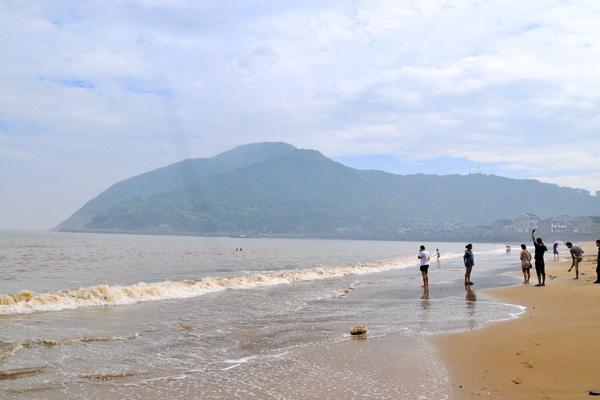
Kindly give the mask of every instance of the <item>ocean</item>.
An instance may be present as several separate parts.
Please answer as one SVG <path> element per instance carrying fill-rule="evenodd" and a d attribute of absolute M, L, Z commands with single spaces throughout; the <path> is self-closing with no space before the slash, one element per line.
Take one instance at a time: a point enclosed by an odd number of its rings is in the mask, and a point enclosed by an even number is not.
<path fill-rule="evenodd" d="M 429 292 L 423 291 L 416 256 L 420 242 L 228 238 L 91 234 L 44 232 L 0 232 L 0 399 L 319 399 L 350 397 L 382 399 L 446 399 L 449 395 L 447 370 L 426 338 L 435 334 L 474 329 L 493 322 L 518 317 L 524 309 L 478 294 L 479 289 L 513 284 L 519 281 L 505 273 L 520 270 L 517 251 L 506 255 L 503 244 L 474 244 L 476 264 L 473 274 L 474 288 L 463 287 L 462 243 L 424 243 L 433 255 L 438 247 L 442 258 L 431 257 Z M 366 325 L 369 330 L 366 340 L 348 334 L 354 325 Z"/>

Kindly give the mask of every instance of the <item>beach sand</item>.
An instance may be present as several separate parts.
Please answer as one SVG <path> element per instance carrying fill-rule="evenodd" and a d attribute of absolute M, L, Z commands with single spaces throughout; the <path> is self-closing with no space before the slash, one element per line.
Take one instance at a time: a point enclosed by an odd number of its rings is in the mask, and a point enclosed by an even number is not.
<path fill-rule="evenodd" d="M 575 399 L 590 398 L 589 390 L 600 391 L 600 285 L 594 284 L 597 249 L 594 242 L 588 242 L 581 247 L 585 250 L 584 261 L 580 266 L 580 280 L 574 280 L 575 271 L 567 272 L 571 262 L 569 253 L 561 253 L 561 262 L 547 263 L 546 274 L 554 279 L 547 279 L 546 287 L 533 287 L 537 280 L 532 269 L 531 285 L 521 285 L 489 290 L 485 293 L 508 303 L 523 305 L 527 307 L 526 313 L 517 319 L 491 325 L 483 329 L 457 334 L 442 335 L 432 338 L 449 370 L 452 399 L 488 398 L 493 399 Z"/>

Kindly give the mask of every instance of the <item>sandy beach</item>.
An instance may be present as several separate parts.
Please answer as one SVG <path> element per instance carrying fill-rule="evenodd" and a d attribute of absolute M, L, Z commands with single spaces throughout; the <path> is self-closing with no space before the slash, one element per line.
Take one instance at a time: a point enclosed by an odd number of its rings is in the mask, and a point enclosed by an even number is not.
<path fill-rule="evenodd" d="M 527 309 L 526 313 L 518 319 L 491 325 L 483 329 L 457 334 L 435 336 L 433 340 L 448 368 L 453 399 L 489 398 L 494 399 L 581 399 L 590 397 L 590 390 L 600 391 L 600 285 L 594 285 L 597 249 L 593 241 L 583 244 L 585 256 L 579 270 L 583 272 L 579 280 L 574 280 L 575 272 L 567 272 L 571 262 L 569 253 L 563 250 L 560 262 L 547 262 L 547 287 L 533 287 L 537 280 L 533 271 L 530 285 L 520 285 L 484 291 L 485 293 L 508 303 L 524 305 Z"/>

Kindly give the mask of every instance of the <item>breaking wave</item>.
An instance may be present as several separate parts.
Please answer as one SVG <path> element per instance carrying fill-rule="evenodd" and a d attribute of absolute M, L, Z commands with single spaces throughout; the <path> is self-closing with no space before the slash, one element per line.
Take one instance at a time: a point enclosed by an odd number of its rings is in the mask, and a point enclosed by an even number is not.
<path fill-rule="evenodd" d="M 8 294 L 0 295 L 0 315 L 27 314 L 36 312 L 57 311 L 84 307 L 128 305 L 140 302 L 189 298 L 231 289 L 247 289 L 335 278 L 339 278 L 350 275 L 358 275 L 404 268 L 416 265 L 414 257 L 403 257 L 397 259 L 343 266 L 291 270 L 241 276 L 193 279 L 178 281 L 166 281 L 151 283 L 142 282 L 126 286 L 116 285 L 111 286 L 106 284 L 76 289 L 67 289 L 58 291 L 37 293 L 25 290 L 16 294 Z M 459 254 L 446 254 L 443 259 L 457 257 Z"/>

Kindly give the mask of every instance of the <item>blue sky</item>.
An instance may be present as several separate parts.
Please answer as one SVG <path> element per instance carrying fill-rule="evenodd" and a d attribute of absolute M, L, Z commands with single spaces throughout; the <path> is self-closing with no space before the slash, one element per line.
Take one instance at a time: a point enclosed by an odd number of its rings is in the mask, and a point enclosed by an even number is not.
<path fill-rule="evenodd" d="M 91 198 L 117 181 L 184 158 L 210 156 L 239 144 L 262 141 L 285 141 L 300 147 L 317 149 L 337 160 L 356 167 L 381 169 L 401 173 L 490 173 L 519 178 L 534 178 L 563 185 L 600 191 L 600 29 L 600 1 L 449 1 L 445 0 L 293 1 L 88 1 L 33 1 L 0 3 L 0 229 L 39 229 L 54 226 Z"/>

